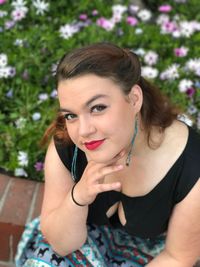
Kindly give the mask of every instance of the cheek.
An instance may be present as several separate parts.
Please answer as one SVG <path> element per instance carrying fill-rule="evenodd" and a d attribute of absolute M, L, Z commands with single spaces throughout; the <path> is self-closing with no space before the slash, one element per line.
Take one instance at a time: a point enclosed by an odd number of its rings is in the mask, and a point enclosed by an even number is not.
<path fill-rule="evenodd" d="M 73 125 L 70 125 L 66 123 L 66 126 L 68 134 L 70 138 L 73 142 L 76 142 L 77 140 L 77 135 L 78 131 L 76 129 Z"/>

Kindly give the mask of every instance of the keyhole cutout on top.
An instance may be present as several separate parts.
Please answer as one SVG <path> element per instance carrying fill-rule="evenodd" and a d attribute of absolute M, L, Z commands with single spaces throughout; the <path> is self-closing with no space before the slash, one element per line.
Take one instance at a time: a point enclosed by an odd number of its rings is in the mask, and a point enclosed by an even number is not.
<path fill-rule="evenodd" d="M 106 214 L 109 219 L 116 211 L 118 214 L 119 220 L 122 225 L 124 226 L 126 224 L 126 220 L 123 206 L 121 201 L 119 202 L 118 202 L 113 205 L 107 210 Z"/>

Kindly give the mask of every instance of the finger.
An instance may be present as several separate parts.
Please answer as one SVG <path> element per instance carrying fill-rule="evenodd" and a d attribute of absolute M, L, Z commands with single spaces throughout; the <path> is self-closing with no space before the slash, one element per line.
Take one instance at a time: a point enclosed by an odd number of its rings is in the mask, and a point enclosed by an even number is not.
<path fill-rule="evenodd" d="M 111 166 L 108 166 L 98 169 L 96 173 L 94 173 L 94 175 L 95 177 L 96 175 L 96 179 L 94 176 L 94 180 L 95 181 L 97 181 L 105 177 L 105 176 L 115 172 L 117 172 L 123 169 L 124 166 L 122 165 L 115 165 Z"/>
<path fill-rule="evenodd" d="M 96 190 L 96 194 L 99 194 L 100 193 L 114 190 L 119 191 L 119 190 L 121 187 L 121 183 L 119 182 L 113 182 L 115 183 L 100 184 L 95 185 Z"/>

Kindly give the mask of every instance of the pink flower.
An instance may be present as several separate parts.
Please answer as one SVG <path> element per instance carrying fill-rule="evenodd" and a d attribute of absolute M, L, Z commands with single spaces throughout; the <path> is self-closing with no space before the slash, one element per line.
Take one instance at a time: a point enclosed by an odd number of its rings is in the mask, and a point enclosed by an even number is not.
<path fill-rule="evenodd" d="M 128 16 L 126 20 L 129 25 L 134 26 L 138 24 L 138 20 L 134 17 Z"/>
<path fill-rule="evenodd" d="M 161 28 L 164 33 L 172 33 L 177 30 L 177 26 L 175 22 L 171 21 L 166 21 L 168 22 L 164 22 L 161 26 Z"/>
<path fill-rule="evenodd" d="M 114 28 L 115 24 L 113 21 L 106 19 L 104 17 L 100 17 L 102 18 L 99 18 L 96 22 L 97 25 L 103 28 L 108 31 L 112 30 Z"/>
<path fill-rule="evenodd" d="M 92 15 L 94 16 L 98 15 L 98 11 L 96 9 L 92 11 Z"/>
<path fill-rule="evenodd" d="M 179 47 L 181 48 L 175 48 L 174 51 L 175 56 L 180 57 L 185 57 L 186 56 L 188 52 L 188 48 L 184 47 Z"/>
<path fill-rule="evenodd" d="M 158 9 L 160 12 L 167 13 L 171 11 L 172 9 L 172 7 L 171 6 L 166 4 L 167 5 L 161 5 Z"/>
<path fill-rule="evenodd" d="M 36 164 L 34 166 L 36 170 L 37 172 L 38 170 L 38 172 L 43 170 L 44 168 L 44 163 L 42 162 L 36 162 Z"/>
<path fill-rule="evenodd" d="M 88 17 L 87 14 L 80 14 L 79 19 L 82 20 L 87 20 Z"/>
<path fill-rule="evenodd" d="M 0 0 L 0 5 L 5 3 L 7 1 L 5 0 Z"/>

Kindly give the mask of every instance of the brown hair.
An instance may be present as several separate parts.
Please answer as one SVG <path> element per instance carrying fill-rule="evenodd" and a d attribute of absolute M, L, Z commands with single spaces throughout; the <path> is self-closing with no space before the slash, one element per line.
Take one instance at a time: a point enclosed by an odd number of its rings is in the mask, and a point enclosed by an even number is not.
<path fill-rule="evenodd" d="M 162 133 L 166 127 L 170 126 L 175 118 L 177 117 L 178 111 L 170 102 L 167 97 L 162 94 L 160 90 L 141 76 L 141 66 L 137 55 L 128 49 L 123 49 L 113 44 L 107 43 L 97 43 L 81 48 L 75 49 L 70 53 L 63 56 L 57 68 L 56 75 L 57 85 L 61 81 L 86 74 L 94 74 L 101 77 L 106 77 L 111 79 L 120 86 L 125 95 L 128 95 L 133 85 L 137 84 L 141 87 L 143 94 L 143 102 L 141 110 L 141 115 L 142 123 L 147 133 L 148 142 L 150 145 L 150 138 L 151 128 L 154 126 L 158 127 Z M 58 113 L 58 115 L 54 122 L 50 125 L 45 134 L 43 139 L 43 143 L 47 140 L 49 135 L 54 135 L 57 141 L 66 142 L 71 142 L 67 132 L 63 115 Z"/>

